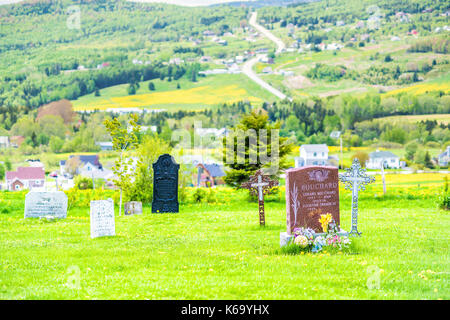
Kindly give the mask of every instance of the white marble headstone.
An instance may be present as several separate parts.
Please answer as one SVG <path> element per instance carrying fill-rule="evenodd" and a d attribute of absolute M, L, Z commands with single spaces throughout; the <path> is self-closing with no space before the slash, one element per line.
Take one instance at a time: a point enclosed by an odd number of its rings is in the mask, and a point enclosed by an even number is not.
<path fill-rule="evenodd" d="M 114 206 L 114 202 L 111 198 L 107 200 L 98 200 L 90 202 L 90 218 L 91 234 L 91 238 L 101 237 L 106 236 L 115 236 L 115 225 Z"/>
<path fill-rule="evenodd" d="M 60 218 L 67 218 L 67 207 L 68 201 L 67 197 L 65 193 L 61 191 L 49 192 L 44 192 L 32 191 L 27 193 L 25 197 L 25 203 L 24 218 L 39 218 L 43 217 Z"/>

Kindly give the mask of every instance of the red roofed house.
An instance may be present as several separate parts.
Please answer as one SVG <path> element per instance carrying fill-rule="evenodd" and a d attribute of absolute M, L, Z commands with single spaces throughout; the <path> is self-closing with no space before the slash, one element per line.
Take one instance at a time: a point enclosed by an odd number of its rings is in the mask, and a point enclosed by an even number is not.
<path fill-rule="evenodd" d="M 6 182 L 8 190 L 13 191 L 27 189 L 31 190 L 42 189 L 44 188 L 45 178 L 45 170 L 41 167 L 18 167 L 16 171 L 10 171 L 6 172 Z"/>

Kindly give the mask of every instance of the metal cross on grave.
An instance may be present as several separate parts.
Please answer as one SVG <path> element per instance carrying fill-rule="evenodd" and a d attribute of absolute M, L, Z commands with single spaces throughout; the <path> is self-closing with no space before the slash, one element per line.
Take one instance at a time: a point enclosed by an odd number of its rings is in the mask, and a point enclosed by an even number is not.
<path fill-rule="evenodd" d="M 365 169 L 361 168 L 358 158 L 354 158 L 351 168 L 346 169 L 347 172 L 339 175 L 339 179 L 344 185 L 346 190 L 352 190 L 352 225 L 351 230 L 349 234 L 352 235 L 352 234 L 361 235 L 361 234 L 357 229 L 358 202 L 358 190 L 365 190 L 366 185 L 375 181 L 375 178 L 367 175 Z"/>
<path fill-rule="evenodd" d="M 250 194 L 258 196 L 259 212 L 260 225 L 263 226 L 265 225 L 264 198 L 265 194 L 269 193 L 270 189 L 278 185 L 278 181 L 270 179 L 270 177 L 263 174 L 261 170 L 258 170 L 254 175 L 250 177 L 248 181 L 242 184 L 241 187 L 250 190 Z"/>

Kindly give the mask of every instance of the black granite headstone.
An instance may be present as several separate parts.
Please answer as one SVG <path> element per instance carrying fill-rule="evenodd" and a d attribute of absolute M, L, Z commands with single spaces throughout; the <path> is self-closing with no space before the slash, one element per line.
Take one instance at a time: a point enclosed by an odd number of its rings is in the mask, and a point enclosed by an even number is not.
<path fill-rule="evenodd" d="M 154 174 L 153 183 L 153 192 L 152 213 L 175 212 L 179 212 L 178 193 L 178 174 L 180 165 L 176 163 L 173 157 L 167 153 L 159 157 L 156 163 L 153 164 L 153 170 Z"/>

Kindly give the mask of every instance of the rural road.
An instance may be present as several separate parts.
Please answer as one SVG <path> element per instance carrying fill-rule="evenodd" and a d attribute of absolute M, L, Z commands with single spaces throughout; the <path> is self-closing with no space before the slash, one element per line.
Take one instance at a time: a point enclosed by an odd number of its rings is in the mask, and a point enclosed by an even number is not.
<path fill-rule="evenodd" d="M 277 53 L 278 54 L 282 52 L 285 47 L 285 45 L 283 41 L 274 35 L 267 29 L 257 23 L 257 12 L 255 11 L 251 13 L 251 18 L 250 16 L 249 24 L 259 31 L 260 32 L 270 40 L 274 42 L 277 46 L 276 54 Z"/>
<path fill-rule="evenodd" d="M 260 59 L 262 55 L 258 55 L 244 63 L 242 68 L 242 72 L 252 80 L 263 88 L 270 92 L 281 99 L 286 99 L 293 100 L 287 97 L 286 95 L 263 80 L 253 71 L 253 67 Z M 268 30 L 256 22 L 257 12 L 252 12 L 251 17 L 248 23 L 277 45 L 276 53 L 281 53 L 284 48 L 285 48 L 285 44 L 281 40 L 275 36 Z"/>

